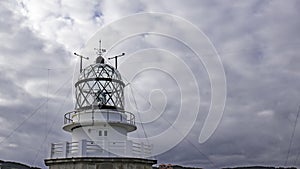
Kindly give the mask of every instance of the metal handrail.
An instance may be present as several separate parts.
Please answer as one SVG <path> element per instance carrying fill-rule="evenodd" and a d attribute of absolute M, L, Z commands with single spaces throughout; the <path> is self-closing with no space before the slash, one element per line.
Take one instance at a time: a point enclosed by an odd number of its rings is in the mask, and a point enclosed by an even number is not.
<path fill-rule="evenodd" d="M 121 150 L 127 153 L 123 155 L 128 156 L 136 156 L 138 157 L 146 155 L 147 156 L 151 156 L 152 149 L 152 145 L 130 141 L 116 140 L 99 140 L 97 141 L 86 141 L 86 143 L 83 148 L 86 150 L 86 153 L 93 153 L 97 152 L 101 154 L 102 153 L 106 150 Z M 51 158 L 64 157 L 66 157 L 81 156 L 79 148 L 83 145 L 83 141 L 78 141 L 80 142 L 74 142 L 58 143 L 52 144 L 51 153 Z M 117 145 L 116 146 L 111 143 L 122 143 Z M 53 147 L 53 145 L 60 145 L 57 147 Z M 67 146 L 62 146 L 65 144 Z M 130 147 L 127 146 L 130 145 Z"/>
<path fill-rule="evenodd" d="M 75 111 L 67 112 L 64 116 L 64 124 L 67 124 L 74 123 L 73 117 L 78 116 L 78 121 L 80 121 L 80 117 L 82 114 L 93 113 L 106 113 L 106 116 L 103 116 L 107 122 L 118 122 L 125 123 L 123 120 L 124 117 L 121 115 L 125 114 L 127 116 L 126 120 L 126 124 L 127 123 L 134 125 L 135 125 L 135 116 L 133 113 L 122 110 L 118 110 L 104 109 L 98 109 L 98 111 L 92 110 L 85 110 L 81 111 L 73 110 Z M 120 115 L 120 119 L 119 121 L 115 120 L 110 120 L 110 114 L 118 114 Z M 92 120 L 92 117 L 91 118 Z"/>

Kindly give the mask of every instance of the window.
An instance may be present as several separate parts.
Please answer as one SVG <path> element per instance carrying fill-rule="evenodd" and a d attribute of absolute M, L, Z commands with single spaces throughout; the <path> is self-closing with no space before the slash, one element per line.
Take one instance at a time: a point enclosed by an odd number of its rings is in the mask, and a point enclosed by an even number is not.
<path fill-rule="evenodd" d="M 108 135 L 108 131 L 106 129 L 103 134 L 101 129 L 100 131 L 99 129 L 99 136 L 107 136 Z"/>

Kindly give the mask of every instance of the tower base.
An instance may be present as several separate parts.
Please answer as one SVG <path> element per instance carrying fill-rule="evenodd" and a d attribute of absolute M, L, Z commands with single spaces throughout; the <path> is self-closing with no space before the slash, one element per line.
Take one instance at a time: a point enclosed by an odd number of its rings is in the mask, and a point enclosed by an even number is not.
<path fill-rule="evenodd" d="M 115 157 L 77 157 L 75 158 L 67 158 L 47 159 L 45 160 L 45 164 L 50 167 L 48 168 L 50 169 L 152 169 L 152 165 L 157 163 L 157 161 L 148 159 L 138 158 Z"/>

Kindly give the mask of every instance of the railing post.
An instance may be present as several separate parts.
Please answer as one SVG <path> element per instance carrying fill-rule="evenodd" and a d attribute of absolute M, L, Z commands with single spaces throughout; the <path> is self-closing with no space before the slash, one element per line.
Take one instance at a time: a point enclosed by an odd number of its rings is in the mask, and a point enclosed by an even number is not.
<path fill-rule="evenodd" d="M 62 153 L 63 157 L 67 158 L 68 150 L 68 142 L 63 142 L 62 145 Z"/>
<path fill-rule="evenodd" d="M 148 145 L 151 146 L 149 148 L 149 152 L 148 156 L 152 156 L 152 152 L 153 146 L 152 144 Z"/>
<path fill-rule="evenodd" d="M 52 143 L 51 142 L 50 149 L 51 147 L 50 152 L 50 158 L 53 158 L 54 150 L 54 144 Z"/>
<path fill-rule="evenodd" d="M 126 141 L 126 150 L 125 155 L 128 156 L 133 156 L 132 149 L 132 145 L 133 145 L 132 141 Z"/>
<path fill-rule="evenodd" d="M 82 157 L 86 156 L 87 152 L 87 140 L 84 139 L 78 142 L 78 154 L 81 158 Z"/>
<path fill-rule="evenodd" d="M 75 111 L 75 114 L 78 114 L 78 122 L 82 122 L 80 120 L 80 112 Z M 73 122 L 73 119 L 72 120 Z"/>
<path fill-rule="evenodd" d="M 135 125 L 135 116 L 132 114 L 130 114 L 130 123 L 134 125 Z"/>
<path fill-rule="evenodd" d="M 109 140 L 103 140 L 103 148 L 104 152 L 107 152 L 103 154 L 106 154 L 106 156 L 110 156 L 109 144 Z"/>
<path fill-rule="evenodd" d="M 145 155 L 145 147 L 143 142 L 141 142 L 141 156 L 144 157 Z"/>
<path fill-rule="evenodd" d="M 133 114 L 133 123 L 135 126 L 135 116 Z"/>

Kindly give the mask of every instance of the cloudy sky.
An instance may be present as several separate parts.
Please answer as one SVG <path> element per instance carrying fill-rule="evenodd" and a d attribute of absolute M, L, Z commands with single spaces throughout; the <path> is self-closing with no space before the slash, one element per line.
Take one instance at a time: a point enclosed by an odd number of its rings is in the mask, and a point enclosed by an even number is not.
<path fill-rule="evenodd" d="M 159 34 L 146 34 L 125 38 L 111 49 L 107 56 L 125 52 L 128 57 L 120 59 L 120 71 L 129 85 L 126 90 L 127 109 L 135 113 L 138 121 L 145 121 L 144 130 L 140 129 L 131 136 L 155 136 L 172 127 L 174 135 L 179 135 L 183 140 L 171 149 L 156 156 L 159 163 L 169 163 L 210 168 L 249 165 L 300 166 L 300 126 L 296 124 L 298 108 L 300 104 L 300 55 L 300 2 L 296 0 L 235 0 L 217 1 L 213 0 L 187 1 L 118 1 L 51 0 L 47 1 L 32 0 L 0 1 L 0 123 L 0 159 L 20 162 L 45 168 L 42 159 L 49 158 L 50 143 L 71 140 L 70 135 L 61 129 L 64 113 L 74 109 L 72 88 L 78 69 L 78 60 L 72 52 L 83 52 L 89 39 L 105 26 L 116 23 L 124 17 L 146 12 L 168 14 L 178 17 L 195 26 L 205 34 L 218 53 L 222 63 L 226 79 L 226 102 L 223 116 L 214 133 L 206 142 L 200 144 L 198 141 L 201 130 L 205 125 L 212 97 L 210 75 L 203 62 L 191 50 L 190 46 L 175 38 L 183 34 L 190 37 L 193 42 L 199 40 L 192 31 L 178 32 L 176 24 L 168 27 L 174 36 L 170 37 Z M 176 118 L 185 112 L 189 113 L 195 110 L 193 106 L 198 103 L 198 93 L 201 98 L 196 113 L 198 117 L 186 136 L 180 130 L 191 121 L 183 121 L 174 127 Z M 145 20 L 143 27 L 150 32 L 159 30 L 169 22 L 157 16 L 156 20 Z M 124 30 L 134 30 L 141 25 L 132 25 L 125 20 Z M 161 140 L 161 145 L 153 145 L 160 147 L 173 141 L 171 140 Z M 110 34 L 100 38 L 108 39 L 116 34 Z M 104 41 L 102 46 L 110 48 L 110 46 Z M 182 24 L 180 31 L 189 25 Z M 206 54 L 209 59 L 216 55 Z M 94 61 L 91 59 L 84 64 L 89 64 Z M 149 65 L 153 68 L 142 70 Z M 117 30 L 122 32 L 122 24 Z M 129 75 L 139 72 L 133 77 Z M 185 78 L 192 75 L 193 79 Z M 136 107 L 134 101 L 138 102 Z"/>

